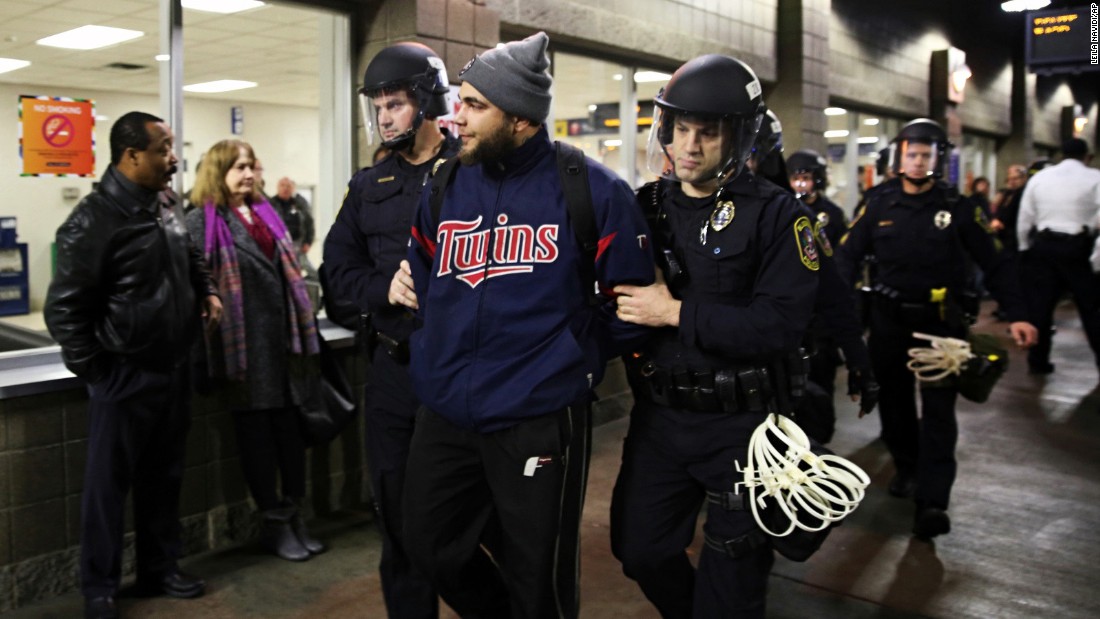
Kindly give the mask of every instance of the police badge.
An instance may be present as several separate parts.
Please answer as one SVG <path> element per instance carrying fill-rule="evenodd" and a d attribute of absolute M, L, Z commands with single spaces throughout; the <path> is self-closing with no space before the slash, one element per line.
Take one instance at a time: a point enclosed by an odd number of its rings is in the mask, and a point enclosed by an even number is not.
<path fill-rule="evenodd" d="M 934 224 L 938 229 L 942 230 L 946 228 L 951 224 L 952 216 L 950 212 L 945 210 L 941 210 L 936 213 L 934 217 Z"/>
<path fill-rule="evenodd" d="M 710 216 L 710 226 L 717 232 L 721 231 L 731 223 L 735 215 L 735 207 L 732 201 L 726 200 L 718 203 Z"/>

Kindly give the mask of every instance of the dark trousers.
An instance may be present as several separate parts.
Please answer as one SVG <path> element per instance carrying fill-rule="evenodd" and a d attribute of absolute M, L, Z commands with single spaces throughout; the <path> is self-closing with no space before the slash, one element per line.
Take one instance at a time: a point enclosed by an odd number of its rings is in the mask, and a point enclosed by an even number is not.
<path fill-rule="evenodd" d="M 412 440 L 418 403 L 414 395 L 407 368 L 393 360 L 380 346 L 374 352 L 365 418 L 366 434 L 366 451 L 370 473 L 370 481 L 383 542 L 379 571 L 387 612 L 390 619 L 436 619 L 438 615 L 438 595 L 427 578 L 413 566 L 407 554 L 403 533 L 402 499 L 410 444 Z"/>
<path fill-rule="evenodd" d="M 955 409 L 958 390 L 953 384 L 933 388 L 921 386 L 920 390 L 921 408 L 919 418 L 914 393 L 916 378 L 907 367 L 909 347 L 930 347 L 929 341 L 912 339 L 912 332 L 959 338 L 965 337 L 964 328 L 951 329 L 943 322 L 905 323 L 876 307 L 872 312 L 869 348 L 873 370 L 881 388 L 879 406 L 883 438 L 899 473 L 915 475 L 917 483 L 916 500 L 918 504 L 946 509 L 957 470 L 955 455 L 958 432 Z"/>
<path fill-rule="evenodd" d="M 179 514 L 179 497 L 183 473 L 186 436 L 190 424 L 189 409 L 190 392 L 186 366 L 173 371 L 156 372 L 116 359 L 106 378 L 89 386 L 89 426 L 88 449 L 81 506 L 81 591 L 87 597 L 113 596 L 117 593 L 121 575 L 125 504 L 128 491 L 133 491 L 136 562 L 139 578 L 155 578 L 174 569 L 181 550 Z"/>
<path fill-rule="evenodd" d="M 526 420 L 507 429 L 485 434 L 458 428 L 437 414 L 422 407 L 418 413 L 408 464 L 404 498 L 405 534 L 410 558 L 436 587 L 442 597 L 463 619 L 492 617 L 576 619 L 579 611 L 579 531 L 590 450 L 590 408 L 587 399 L 566 409 Z"/>
<path fill-rule="evenodd" d="M 280 478 L 283 498 L 302 499 L 305 495 L 305 445 L 302 438 L 297 409 L 290 407 L 286 408 L 234 411 L 233 416 L 240 456 L 240 460 L 246 483 L 260 512 L 276 509 L 282 505 L 278 485 Z"/>
<path fill-rule="evenodd" d="M 735 558 L 704 545 L 697 570 L 692 567 L 686 552 L 693 542 L 699 512 L 704 504 L 707 490 L 731 491 L 742 476 L 734 470 L 734 461 L 746 464 L 749 438 L 764 418 L 764 414 L 742 414 L 702 413 L 665 408 L 640 400 L 633 410 L 611 506 L 611 541 L 613 554 L 622 562 L 624 573 L 635 581 L 665 619 L 765 617 L 767 579 L 775 558 L 769 544 Z M 750 510 L 730 511 L 706 501 L 707 515 L 704 530 L 706 535 L 720 541 L 736 539 L 758 528 Z"/>
<path fill-rule="evenodd" d="M 1030 320 L 1039 331 L 1039 342 L 1027 352 L 1030 367 L 1039 368 L 1049 365 L 1052 342 L 1053 313 L 1064 292 L 1070 292 L 1077 307 L 1087 339 L 1095 357 L 1096 364 L 1100 368 L 1100 277 L 1092 272 L 1089 257 L 1092 247 L 1091 237 L 1087 235 L 1063 235 L 1062 239 L 1045 238 L 1040 234 L 1029 249 L 1021 255 L 1021 278 L 1027 300 Z"/>

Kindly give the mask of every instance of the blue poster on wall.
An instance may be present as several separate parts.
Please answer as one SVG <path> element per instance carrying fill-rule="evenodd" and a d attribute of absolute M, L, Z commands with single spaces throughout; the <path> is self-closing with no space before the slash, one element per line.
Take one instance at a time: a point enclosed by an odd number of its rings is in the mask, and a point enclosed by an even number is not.
<path fill-rule="evenodd" d="M 243 135 L 243 126 L 244 122 L 243 117 L 243 106 L 231 106 L 231 131 L 233 135 Z"/>
<path fill-rule="evenodd" d="M 960 158 L 958 150 L 954 150 L 950 153 L 947 174 L 947 180 L 950 185 L 958 186 L 960 166 Z"/>

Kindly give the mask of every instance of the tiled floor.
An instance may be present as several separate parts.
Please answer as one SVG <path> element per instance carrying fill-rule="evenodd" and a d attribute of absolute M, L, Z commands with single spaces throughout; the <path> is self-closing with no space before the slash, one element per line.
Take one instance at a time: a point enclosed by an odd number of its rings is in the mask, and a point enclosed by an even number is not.
<path fill-rule="evenodd" d="M 912 505 L 888 495 L 884 487 L 893 472 L 874 417 L 857 420 L 853 404 L 844 401 L 837 433 L 831 447 L 864 467 L 874 481 L 866 500 L 810 561 L 800 564 L 778 559 L 771 581 L 768 616 L 776 618 L 1089 618 L 1100 617 L 1100 589 L 1096 585 L 1095 557 L 1100 549 L 1100 398 L 1097 370 L 1073 312 L 1062 309 L 1055 344 L 1056 374 L 1043 378 L 1028 376 L 1022 354 L 1013 352 L 1011 369 L 986 404 L 959 403 L 959 472 L 951 509 L 953 532 L 931 544 L 911 538 Z M 187 617 L 215 618 L 384 617 L 377 574 L 378 537 L 365 509 L 319 519 L 315 527 L 333 550 L 305 564 L 292 564 L 262 555 L 251 546 L 189 559 L 184 567 L 207 578 L 211 588 L 200 600 L 122 600 L 124 616 L 136 618 Z M 622 575 L 608 544 L 608 504 L 626 424 L 625 418 L 596 428 L 583 541 L 583 618 L 657 618 L 635 585 Z M 73 594 L 7 614 L 13 619 L 79 616 L 81 599 Z M 983 321 L 978 329 L 1001 334 L 1005 325 Z"/>

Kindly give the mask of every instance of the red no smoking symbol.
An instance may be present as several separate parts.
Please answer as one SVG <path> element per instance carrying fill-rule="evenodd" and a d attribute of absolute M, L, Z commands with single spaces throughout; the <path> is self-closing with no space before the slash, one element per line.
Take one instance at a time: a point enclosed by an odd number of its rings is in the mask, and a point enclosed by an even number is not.
<path fill-rule="evenodd" d="M 75 129 L 71 119 L 63 115 L 58 114 L 49 117 L 43 122 L 42 129 L 43 138 L 52 146 L 59 148 L 64 147 L 71 143 L 75 136 Z"/>

